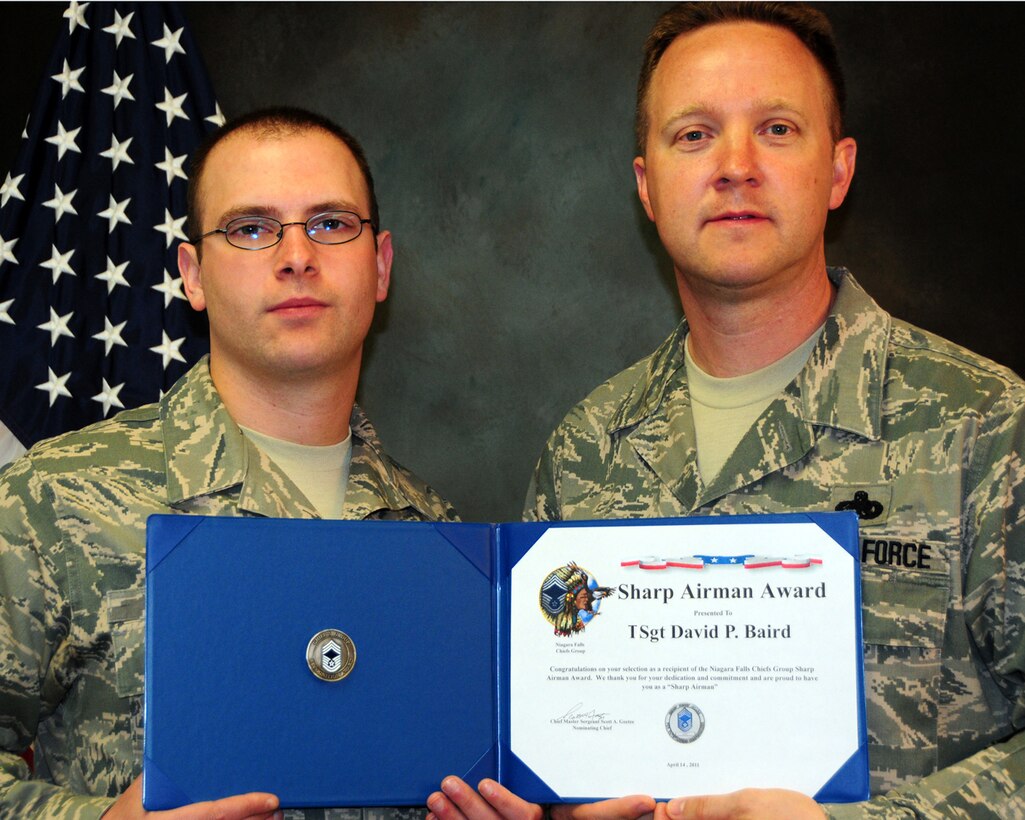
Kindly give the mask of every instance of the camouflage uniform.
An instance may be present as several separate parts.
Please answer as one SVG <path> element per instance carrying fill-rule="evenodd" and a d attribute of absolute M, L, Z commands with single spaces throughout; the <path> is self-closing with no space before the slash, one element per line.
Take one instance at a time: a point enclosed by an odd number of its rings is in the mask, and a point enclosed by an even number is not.
<path fill-rule="evenodd" d="M 683 349 L 686 319 L 655 353 L 610 379 L 573 410 L 551 436 L 534 476 L 524 516 L 529 520 L 582 519 L 730 514 L 833 509 L 844 504 L 860 509 L 865 674 L 872 798 L 868 804 L 826 807 L 834 816 L 940 817 L 1025 816 L 1025 733 L 1014 735 L 1025 723 L 1025 424 L 1025 385 L 1012 371 L 889 316 L 871 300 L 844 269 L 830 269 L 830 278 L 840 286 L 835 304 L 808 364 L 761 415 L 708 487 L 699 475 Z"/>
<path fill-rule="evenodd" d="M 220 401 L 204 359 L 157 404 L 123 412 L 108 421 L 39 444 L 0 475 L 0 807 L 2 817 L 96 818 L 140 772 L 144 618 L 144 546 L 146 517 L 154 513 L 177 513 L 315 518 L 319 516 L 294 484 L 241 433 Z M 357 519 L 454 520 L 453 510 L 431 489 L 384 455 L 369 421 L 357 406 L 351 416 L 353 444 L 345 517 Z M 373 819 L 395 816 L 388 809 L 329 810 L 328 817 Z M 35 780 L 18 754 L 35 741 Z M 402 815 L 423 816 L 423 810 L 399 810 Z"/>

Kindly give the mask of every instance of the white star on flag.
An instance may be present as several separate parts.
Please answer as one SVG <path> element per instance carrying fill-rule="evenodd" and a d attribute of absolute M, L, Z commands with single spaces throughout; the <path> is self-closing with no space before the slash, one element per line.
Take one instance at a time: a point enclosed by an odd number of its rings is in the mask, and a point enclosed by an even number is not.
<path fill-rule="evenodd" d="M 102 378 L 103 391 L 91 399 L 102 404 L 104 418 L 109 414 L 111 406 L 115 406 L 124 409 L 123 403 L 117 398 L 120 391 L 124 386 L 124 382 L 112 388 L 107 382 L 106 378 Z"/>
<path fill-rule="evenodd" d="M 62 395 L 68 397 L 72 396 L 65 385 L 71 374 L 70 372 L 58 378 L 51 368 L 48 368 L 48 381 L 35 386 L 36 388 L 49 393 L 49 405 L 53 405 L 58 395 Z"/>
<path fill-rule="evenodd" d="M 165 222 L 154 226 L 154 229 L 165 234 L 167 247 L 169 247 L 175 237 L 183 241 L 188 241 L 187 237 L 182 230 L 187 217 L 184 216 L 177 219 L 173 218 L 169 210 L 165 208 Z"/>
<path fill-rule="evenodd" d="M 67 273 L 73 276 L 77 275 L 70 265 L 70 259 L 74 252 L 74 248 L 65 253 L 60 253 L 55 245 L 53 245 L 51 257 L 47 262 L 41 263 L 41 267 L 52 271 L 52 282 L 56 284 L 62 274 Z"/>
<path fill-rule="evenodd" d="M 111 234 L 118 223 L 124 223 L 130 225 L 131 221 L 126 214 L 126 209 L 131 200 L 131 196 L 120 202 L 116 201 L 114 196 L 110 194 L 110 201 L 107 209 L 98 213 L 97 215 L 108 220 L 109 226 L 108 232 Z"/>
<path fill-rule="evenodd" d="M 15 322 L 11 317 L 9 311 L 14 302 L 13 298 L 0 303 L 0 321 L 8 323 L 13 325 Z"/>
<path fill-rule="evenodd" d="M 17 265 L 18 261 L 13 254 L 13 248 L 18 241 L 18 237 L 10 240 L 4 240 L 2 236 L 0 236 L 0 263 L 7 262 Z"/>
<path fill-rule="evenodd" d="M 77 134 L 81 131 L 81 126 L 70 131 L 66 131 L 62 123 L 58 121 L 58 130 L 56 134 L 46 139 L 45 142 L 56 145 L 58 150 L 58 162 L 62 159 L 67 151 L 81 152 L 76 143 Z"/>
<path fill-rule="evenodd" d="M 164 304 L 165 308 L 170 305 L 172 298 L 176 298 L 187 301 L 183 291 L 183 283 L 180 277 L 171 275 L 165 268 L 163 282 L 157 285 L 153 285 L 152 289 L 164 294 Z"/>
<path fill-rule="evenodd" d="M 208 117 L 206 117 L 204 121 L 208 122 L 218 127 L 220 127 L 224 125 L 226 121 L 218 102 L 215 106 L 215 113 Z"/>
<path fill-rule="evenodd" d="M 172 340 L 168 337 L 167 331 L 162 331 L 162 341 L 160 345 L 149 348 L 151 351 L 160 355 L 162 359 L 162 365 L 165 370 L 172 360 L 184 362 L 185 360 L 180 353 L 179 349 L 185 340 L 184 337 L 178 339 Z"/>
<path fill-rule="evenodd" d="M 85 29 L 90 29 L 85 21 L 84 15 L 90 4 L 89 2 L 81 3 L 75 0 L 71 0 L 68 8 L 63 12 L 63 17 L 69 20 L 69 33 L 73 33 L 77 25 Z"/>
<path fill-rule="evenodd" d="M 123 38 L 135 39 L 135 36 L 129 27 L 134 16 L 134 12 L 129 13 L 126 17 L 121 17 L 120 13 L 115 9 L 114 12 L 114 22 L 109 26 L 102 29 L 105 33 L 113 34 L 115 38 L 115 48 L 119 47 Z"/>
<path fill-rule="evenodd" d="M 183 171 L 183 167 L 188 155 L 184 154 L 175 158 L 169 149 L 165 147 L 165 157 L 163 162 L 156 163 L 155 167 L 164 172 L 169 186 L 175 178 L 187 179 L 187 174 Z"/>
<path fill-rule="evenodd" d="M 121 333 L 127 323 L 127 320 L 122 322 L 115 326 L 110 321 L 108 317 L 104 317 L 104 322 L 105 326 L 103 331 L 92 336 L 92 338 L 104 342 L 105 350 L 105 355 L 109 355 L 112 348 L 115 345 L 127 347 L 127 343 L 122 338 Z"/>
<path fill-rule="evenodd" d="M 108 294 L 113 292 L 114 287 L 119 285 L 127 287 L 130 287 L 129 283 L 124 276 L 124 272 L 129 264 L 127 261 L 116 266 L 108 255 L 107 260 L 107 267 L 105 271 L 96 275 L 97 280 L 98 279 L 107 283 Z"/>
<path fill-rule="evenodd" d="M 72 200 L 78 189 L 73 190 L 66 194 L 62 192 L 59 186 L 55 184 L 54 195 L 52 199 L 43 203 L 44 207 L 48 207 L 53 209 L 55 213 L 55 224 L 60 221 L 61 217 L 66 213 L 77 215 L 79 214 L 72 204 Z"/>
<path fill-rule="evenodd" d="M 130 164 L 134 164 L 134 162 L 127 153 L 133 138 L 131 137 L 122 142 L 118 141 L 115 135 L 111 134 L 111 147 L 107 150 L 100 153 L 101 157 L 112 159 L 113 166 L 112 170 L 116 170 L 121 161 Z"/>
<path fill-rule="evenodd" d="M 165 62 L 169 63 L 171 59 L 176 53 L 185 54 L 185 50 L 179 43 L 184 28 L 180 28 L 172 33 L 165 23 L 163 27 L 163 37 L 151 43 L 153 45 L 164 50 L 165 58 Z"/>
<path fill-rule="evenodd" d="M 74 335 L 68 327 L 68 323 L 73 315 L 73 311 L 69 312 L 63 316 L 58 316 L 57 312 L 51 306 L 50 311 L 50 318 L 48 322 L 38 325 L 38 329 L 44 330 L 50 333 L 52 347 L 60 336 L 66 336 L 74 339 Z"/>
<path fill-rule="evenodd" d="M 114 103 L 113 107 L 115 110 L 123 99 L 134 101 L 135 99 L 130 90 L 129 86 L 135 74 L 130 74 L 122 79 L 116 70 L 113 73 L 112 84 L 106 88 L 100 89 L 102 93 L 112 95 Z"/>
<path fill-rule="evenodd" d="M 19 190 L 19 184 L 24 178 L 26 174 L 21 174 L 14 178 L 9 171 L 4 182 L 0 188 L 0 207 L 5 206 L 9 199 L 13 198 L 18 200 L 25 201 Z"/>
<path fill-rule="evenodd" d="M 156 103 L 156 108 L 165 112 L 167 120 L 167 124 L 169 127 L 175 118 L 188 119 L 183 110 L 182 106 L 187 96 L 187 92 L 176 97 L 172 95 L 169 89 L 165 88 L 165 97 L 163 103 Z"/>
<path fill-rule="evenodd" d="M 70 89 L 80 92 L 84 92 L 84 89 L 79 80 L 80 75 L 84 72 L 85 67 L 71 70 L 68 62 L 65 58 L 63 62 L 63 71 L 50 77 L 62 85 L 62 98 L 66 97 Z"/>

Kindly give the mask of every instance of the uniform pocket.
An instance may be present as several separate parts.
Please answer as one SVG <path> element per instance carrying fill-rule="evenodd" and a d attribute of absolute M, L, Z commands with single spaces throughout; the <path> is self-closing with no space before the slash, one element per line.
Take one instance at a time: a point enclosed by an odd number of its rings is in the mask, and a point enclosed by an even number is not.
<path fill-rule="evenodd" d="M 131 590 L 117 590 L 106 593 L 105 597 L 112 644 L 112 655 L 118 695 L 122 697 L 142 696 L 144 681 L 145 594 L 145 590 Z"/>
<path fill-rule="evenodd" d="M 144 686 L 145 591 L 140 589 L 108 591 L 104 597 L 111 637 L 111 653 L 117 695 L 124 700 L 124 711 L 127 717 L 134 761 L 141 760 L 143 737 L 143 717 L 142 698 Z"/>
<path fill-rule="evenodd" d="M 862 595 L 866 706 L 873 793 L 884 791 L 930 773 L 936 769 L 937 741 L 943 642 L 949 590 L 947 574 L 862 566 Z"/>

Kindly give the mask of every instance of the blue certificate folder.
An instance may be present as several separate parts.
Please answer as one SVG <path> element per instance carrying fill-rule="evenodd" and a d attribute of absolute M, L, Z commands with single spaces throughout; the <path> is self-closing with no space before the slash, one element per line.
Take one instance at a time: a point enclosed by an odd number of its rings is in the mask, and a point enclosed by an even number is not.
<path fill-rule="evenodd" d="M 157 515 L 149 519 L 147 537 L 147 605 L 145 675 L 144 806 L 153 811 L 250 791 L 275 792 L 285 807 L 421 805 L 446 775 L 457 774 L 473 785 L 482 777 L 495 778 L 526 799 L 539 802 L 581 801 L 621 795 L 558 793 L 509 750 L 509 698 L 532 696 L 530 692 L 509 692 L 509 589 L 512 569 L 549 528 L 802 520 L 814 522 L 857 557 L 857 519 L 850 513 L 789 515 L 534 524 L 469 524 L 298 520 Z M 340 629 L 353 639 L 356 657 L 351 675 L 335 683 L 316 678 L 309 668 L 305 654 L 312 635 L 323 629 Z M 858 665 L 860 748 L 815 797 L 824 802 L 850 802 L 869 795 L 861 665 Z M 580 758 L 579 740 L 566 748 L 567 766 Z"/>

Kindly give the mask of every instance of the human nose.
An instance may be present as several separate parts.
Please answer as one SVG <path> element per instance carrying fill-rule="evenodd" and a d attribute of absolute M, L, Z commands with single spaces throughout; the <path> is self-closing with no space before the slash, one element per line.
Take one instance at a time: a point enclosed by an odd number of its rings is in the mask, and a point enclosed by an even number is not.
<path fill-rule="evenodd" d="M 719 142 L 719 162 L 716 174 L 716 187 L 720 189 L 738 185 L 758 185 L 760 181 L 755 143 L 751 136 L 746 134 L 723 135 Z"/>
<path fill-rule="evenodd" d="M 308 274 L 317 272 L 316 255 L 316 249 L 313 241 L 306 232 L 304 222 L 292 222 L 282 224 L 282 236 L 276 247 L 277 253 L 277 270 L 280 275 L 287 275 Z"/>

